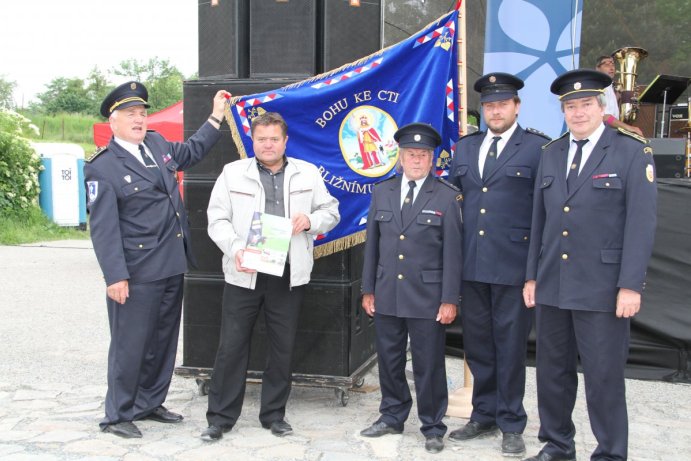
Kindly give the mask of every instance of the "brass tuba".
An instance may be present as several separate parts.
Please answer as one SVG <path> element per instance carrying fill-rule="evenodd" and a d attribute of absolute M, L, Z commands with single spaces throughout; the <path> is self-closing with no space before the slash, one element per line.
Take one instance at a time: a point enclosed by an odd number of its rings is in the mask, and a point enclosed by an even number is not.
<path fill-rule="evenodd" d="M 624 47 L 615 51 L 612 56 L 619 63 L 619 77 L 615 85 L 621 94 L 620 107 L 620 115 L 619 119 L 627 123 L 635 121 L 638 111 L 638 94 L 635 89 L 635 82 L 637 75 L 636 69 L 639 61 L 647 57 L 648 53 L 645 49 L 637 47 Z"/>

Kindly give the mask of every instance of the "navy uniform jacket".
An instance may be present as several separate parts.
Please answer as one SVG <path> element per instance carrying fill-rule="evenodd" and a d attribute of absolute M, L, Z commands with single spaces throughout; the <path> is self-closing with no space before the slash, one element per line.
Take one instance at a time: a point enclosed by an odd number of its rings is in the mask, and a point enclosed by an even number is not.
<path fill-rule="evenodd" d="M 374 189 L 368 216 L 362 284 L 362 293 L 375 295 L 376 313 L 407 318 L 436 319 L 441 303 L 458 304 L 461 279 L 462 258 L 461 239 L 461 213 L 458 198 L 459 192 L 456 188 L 431 175 L 424 182 L 413 204 L 412 221 L 402 224 L 401 213 L 401 175 L 377 184 Z"/>
<path fill-rule="evenodd" d="M 187 267 L 186 257 L 192 257 L 189 243 L 190 233 L 187 216 L 178 189 L 176 171 L 190 167 L 201 160 L 221 136 L 220 132 L 207 122 L 186 143 L 170 143 L 157 133 L 152 131 L 147 132 L 144 142 L 151 152 L 162 174 L 162 179 L 157 170 L 148 169 L 136 158 L 111 139 L 106 149 L 100 151 L 85 164 L 85 177 L 92 243 L 107 285 L 126 279 L 131 283 L 142 283 L 158 280 L 185 272 Z"/>
<path fill-rule="evenodd" d="M 543 145 L 549 141 L 549 137 L 534 130 L 524 130 L 519 124 L 498 157 L 494 170 L 483 179 L 479 170 L 480 147 L 486 132 L 478 132 L 461 138 L 457 144 L 451 170 L 450 181 L 461 189 L 463 196 L 462 206 L 463 216 L 463 280 L 504 285 L 522 285 L 525 280 L 525 265 L 528 251 L 531 221 L 533 189 Z"/>
<path fill-rule="evenodd" d="M 656 187 L 652 154 L 652 149 L 630 135 L 606 128 L 580 173 L 574 191 L 567 193 L 566 183 L 567 159 L 570 140 L 568 134 L 545 146 L 535 187 L 531 243 L 529 251 L 526 280 L 536 280 L 536 303 L 566 309 L 596 311 L 616 311 L 616 298 L 619 288 L 626 288 L 639 292 L 643 290 L 647 266 L 652 251 L 656 221 Z"/>

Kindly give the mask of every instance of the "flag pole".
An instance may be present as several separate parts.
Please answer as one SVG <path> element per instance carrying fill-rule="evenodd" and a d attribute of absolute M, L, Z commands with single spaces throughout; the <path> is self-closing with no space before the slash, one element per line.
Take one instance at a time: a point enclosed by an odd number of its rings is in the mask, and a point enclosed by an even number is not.
<path fill-rule="evenodd" d="M 459 12 L 458 17 L 458 23 L 456 40 L 458 59 L 458 95 L 459 105 L 458 109 L 459 131 L 460 136 L 467 134 L 467 114 L 466 110 L 467 104 L 467 89 L 466 40 L 466 13 L 465 2 L 458 0 L 456 4 L 456 8 Z M 457 417 L 466 418 L 470 418 L 472 410 L 472 375 L 464 356 L 463 387 L 450 391 L 448 400 L 447 415 Z"/>

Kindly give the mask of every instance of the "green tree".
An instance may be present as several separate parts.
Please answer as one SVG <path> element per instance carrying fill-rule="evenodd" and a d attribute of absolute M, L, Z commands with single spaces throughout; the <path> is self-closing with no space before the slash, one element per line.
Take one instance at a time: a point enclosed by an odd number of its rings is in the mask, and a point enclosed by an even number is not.
<path fill-rule="evenodd" d="M 0 75 L 0 109 L 11 109 L 15 107 L 13 96 L 13 92 L 16 87 L 16 82 L 12 81 L 6 79 L 4 75 Z"/>
<path fill-rule="evenodd" d="M 136 80 L 146 85 L 149 95 L 148 101 L 151 106 L 150 111 L 155 112 L 165 108 L 181 100 L 182 94 L 184 76 L 178 69 L 167 60 L 154 57 L 145 62 L 141 62 L 133 59 L 121 62 L 120 67 L 112 70 L 115 75 L 122 76 Z"/>
<path fill-rule="evenodd" d="M 91 102 L 91 108 L 89 112 L 94 114 L 98 114 L 100 110 L 100 104 L 108 93 L 113 89 L 113 85 L 108 82 L 108 78 L 95 66 L 90 72 L 85 82 L 87 95 Z"/>
<path fill-rule="evenodd" d="M 69 78 L 60 77 L 52 80 L 47 86 L 47 90 L 37 95 L 37 97 L 40 102 L 40 108 L 45 113 L 53 115 L 60 112 L 75 113 L 88 113 L 93 111 L 93 101 L 89 96 L 88 92 L 85 86 L 84 80 L 77 78 Z"/>

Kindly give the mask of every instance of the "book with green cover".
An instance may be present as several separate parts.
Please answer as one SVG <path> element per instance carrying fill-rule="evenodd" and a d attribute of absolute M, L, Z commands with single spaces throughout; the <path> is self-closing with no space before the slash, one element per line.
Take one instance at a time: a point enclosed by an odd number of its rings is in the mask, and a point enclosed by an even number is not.
<path fill-rule="evenodd" d="M 287 258 L 292 232 L 292 224 L 290 219 L 261 212 L 255 212 L 249 229 L 246 247 L 243 254 L 243 267 L 279 277 L 283 275 L 285 264 Z"/>

